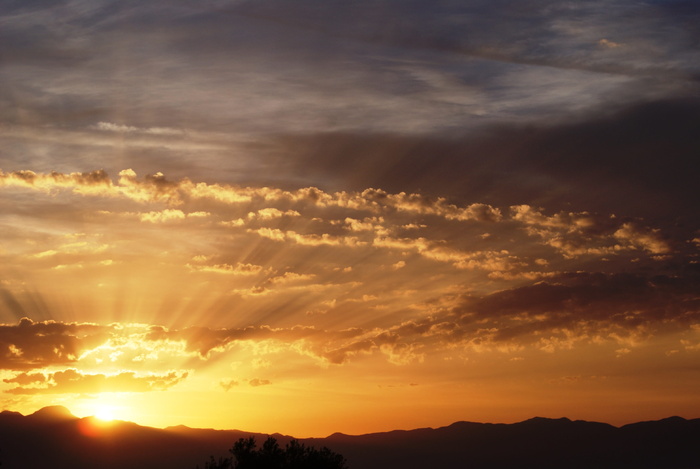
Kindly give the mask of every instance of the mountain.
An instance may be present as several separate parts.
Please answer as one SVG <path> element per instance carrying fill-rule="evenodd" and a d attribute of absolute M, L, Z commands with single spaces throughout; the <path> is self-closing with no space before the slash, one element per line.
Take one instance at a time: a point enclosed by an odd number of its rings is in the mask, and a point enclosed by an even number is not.
<path fill-rule="evenodd" d="M 556 419 L 536 418 L 513 424 L 458 422 L 446 427 L 387 432 L 353 436 L 337 433 L 325 438 L 300 439 L 302 443 L 319 448 L 325 446 L 347 457 L 350 469 L 415 469 L 428 467 L 486 469 L 546 468 L 675 469 L 700 468 L 700 419 L 687 420 L 677 416 L 658 421 L 643 422 L 617 427 L 602 423 Z M 268 435 L 232 430 L 195 429 L 182 426 L 158 429 L 121 421 L 105 423 L 93 418 L 77 418 L 63 407 L 49 407 L 27 416 L 7 411 L 0 412 L 0 459 L 3 468 L 102 469 L 128 468 L 133 469 L 192 469 L 208 460 L 210 455 L 225 456 L 236 439 L 254 435 L 260 444 Z M 293 437 L 274 434 L 282 446 Z"/>
<path fill-rule="evenodd" d="M 32 419 L 41 420 L 47 422 L 57 422 L 76 418 L 70 411 L 70 410 L 63 406 L 48 406 L 50 407 L 45 407 L 30 415 L 28 417 Z"/>
<path fill-rule="evenodd" d="M 578 469 L 700 468 L 700 419 L 688 420 L 675 417 L 656 422 L 645 422 L 617 428 L 607 424 L 592 422 L 537 418 L 514 424 L 489 424 L 458 422 L 447 427 L 352 436 L 337 434 L 312 443 L 325 444 L 335 451 L 345 455 L 352 464 L 350 468 L 394 468 L 415 469 L 427 467 L 452 468 L 495 469 L 535 468 L 542 469 Z"/>

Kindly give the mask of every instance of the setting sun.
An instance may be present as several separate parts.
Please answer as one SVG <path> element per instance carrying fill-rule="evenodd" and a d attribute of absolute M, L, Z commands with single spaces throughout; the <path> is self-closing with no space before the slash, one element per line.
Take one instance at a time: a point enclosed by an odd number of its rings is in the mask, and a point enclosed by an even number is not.
<path fill-rule="evenodd" d="M 94 416 L 99 419 L 105 422 L 109 422 L 117 418 L 116 409 L 110 406 L 100 406 L 96 411 Z"/>
<path fill-rule="evenodd" d="M 108 423 L 117 420 L 138 420 L 138 414 L 134 414 L 133 410 L 129 405 L 130 399 L 128 393 L 102 393 L 102 395 L 96 394 L 94 398 L 90 399 L 78 399 L 65 401 L 66 406 L 72 410 L 78 417 L 93 417 L 103 423 Z"/>

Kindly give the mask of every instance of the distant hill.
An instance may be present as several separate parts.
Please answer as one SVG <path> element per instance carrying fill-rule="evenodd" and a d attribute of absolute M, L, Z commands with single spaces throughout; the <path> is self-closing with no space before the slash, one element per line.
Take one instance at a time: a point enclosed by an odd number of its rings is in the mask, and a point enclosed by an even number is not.
<path fill-rule="evenodd" d="M 525 469 L 642 469 L 700 468 L 700 419 L 688 420 L 674 417 L 660 421 L 636 423 L 619 428 L 603 423 L 557 419 L 536 418 L 513 424 L 488 424 L 461 422 L 437 429 L 422 429 L 355 436 L 336 434 L 313 443 L 323 443 L 347 457 L 353 468 L 390 468 L 416 469 L 420 468 Z"/>
<path fill-rule="evenodd" d="M 302 443 L 319 448 L 325 446 L 345 456 L 351 469 L 423 468 L 496 469 L 583 469 L 700 469 L 700 419 L 686 420 L 678 416 L 658 421 L 643 422 L 617 427 L 602 423 L 556 419 L 536 418 L 513 424 L 491 424 L 458 422 L 446 427 L 387 432 L 354 436 L 337 433 L 325 438 L 301 439 Z M 78 419 L 63 407 L 49 407 L 27 416 L 7 411 L 0 413 L 0 459 L 3 469 L 96 469 L 192 469 L 208 460 L 210 455 L 223 456 L 238 438 L 254 435 L 261 444 L 268 435 L 233 430 L 194 429 L 182 426 L 160 429 L 141 426 L 130 422 L 115 421 L 107 425 L 93 418 Z M 292 437 L 274 434 L 283 446 Z"/>

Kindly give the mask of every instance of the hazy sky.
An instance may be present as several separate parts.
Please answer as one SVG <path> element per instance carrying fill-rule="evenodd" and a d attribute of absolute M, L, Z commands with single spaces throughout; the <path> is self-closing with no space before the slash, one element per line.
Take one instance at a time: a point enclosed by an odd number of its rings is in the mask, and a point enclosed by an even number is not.
<path fill-rule="evenodd" d="M 78 415 L 106 414 L 148 425 L 185 425 L 285 433 L 300 437 L 444 425 L 459 420 L 511 422 L 535 416 L 580 418 L 619 424 L 674 415 L 700 417 L 700 196 L 700 6 L 696 1 L 408 0 L 152 0 L 4 0 L 0 6 L 0 407 L 28 414 L 48 404 L 64 404 Z"/>

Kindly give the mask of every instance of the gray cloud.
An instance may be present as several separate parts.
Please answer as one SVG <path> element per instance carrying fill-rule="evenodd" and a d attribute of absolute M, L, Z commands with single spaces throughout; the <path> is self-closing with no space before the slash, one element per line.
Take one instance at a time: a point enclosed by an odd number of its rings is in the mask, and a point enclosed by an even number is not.
<path fill-rule="evenodd" d="M 310 1 L 239 2 L 176 6 L 164 1 L 138 5 L 110 2 L 92 4 L 76 0 L 43 8 L 0 11 L 12 24 L 2 50 L 11 65 L 32 57 L 31 68 L 9 67 L 5 77 L 6 114 L 24 108 L 22 115 L 69 127 L 82 127 L 102 121 L 133 127 L 205 128 L 211 126 L 268 132 L 281 127 L 293 131 L 328 129 L 427 131 L 533 116 L 564 115 L 610 101 L 615 93 L 622 102 L 676 92 L 684 86 L 695 47 L 682 22 L 698 13 L 689 7 L 677 12 L 670 7 L 661 16 L 651 7 L 621 1 L 563 5 L 551 1 L 507 2 L 354 2 L 348 5 Z M 625 46 L 601 51 L 597 43 L 608 36 Z M 623 17 L 629 26 L 623 39 L 612 34 Z M 76 57 L 73 67 L 62 66 L 66 53 Z M 663 76 L 663 84 L 646 78 L 649 74 Z M 622 98 L 620 93 L 631 88 L 635 91 Z M 52 75 L 51 87 L 41 76 Z M 17 123 L 17 113 L 5 117 Z"/>
<path fill-rule="evenodd" d="M 476 135 L 409 136 L 394 134 L 329 133 L 316 135 L 292 135 L 281 137 L 272 156 L 293 176 L 323 181 L 329 187 L 380 187 L 391 191 L 406 190 L 449 195 L 462 200 L 476 200 L 500 207 L 526 203 L 551 209 L 623 214 L 642 218 L 672 220 L 680 216 L 688 226 L 696 226 L 698 222 L 694 208 L 700 201 L 695 185 L 700 149 L 694 124 L 700 117 L 700 103 L 695 99 L 676 99 L 647 103 L 562 125 L 495 126 Z"/>
<path fill-rule="evenodd" d="M 446 339 L 460 341 L 485 338 L 495 343 L 506 341 L 521 345 L 532 344 L 543 338 L 555 337 L 563 341 L 616 340 L 634 335 L 643 340 L 653 335 L 690 330 L 700 320 L 698 299 L 694 293 L 700 284 L 700 278 L 691 268 L 685 277 L 654 276 L 650 277 L 631 274 L 573 273 L 563 274 L 548 280 L 501 291 L 480 297 L 466 295 L 461 304 L 445 316 L 432 320 L 429 331 L 444 335 Z"/>
<path fill-rule="evenodd" d="M 66 1 L 0 5 L 2 68 L 0 102 L 0 169 L 81 172 L 101 167 L 113 173 L 130 166 L 140 173 L 168 170 L 169 175 L 248 184 L 273 184 L 283 187 L 314 185 L 337 188 L 379 187 L 392 191 L 436 189 L 494 205 L 572 203 L 575 210 L 600 210 L 609 200 L 640 215 L 644 207 L 669 214 L 679 206 L 677 198 L 692 197 L 688 182 L 697 148 L 690 123 L 697 119 L 697 103 L 683 101 L 698 92 L 694 22 L 700 13 L 692 2 L 642 4 L 625 1 L 572 3 L 545 1 L 400 2 L 395 0 L 328 4 L 316 1 L 136 3 Z M 576 205 L 584 193 L 593 206 Z"/>

